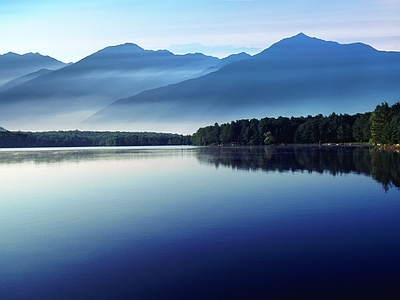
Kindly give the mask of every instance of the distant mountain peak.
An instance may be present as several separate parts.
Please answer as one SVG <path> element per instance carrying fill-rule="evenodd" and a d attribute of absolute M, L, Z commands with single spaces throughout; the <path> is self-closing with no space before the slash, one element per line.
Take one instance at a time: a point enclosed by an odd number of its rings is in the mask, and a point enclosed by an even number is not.
<path fill-rule="evenodd" d="M 0 56 L 4 56 L 21 57 L 48 57 L 50 56 L 41 55 L 41 54 L 37 52 L 35 53 L 31 52 L 23 54 L 19 54 L 14 52 L 9 52 L 7 53 L 6 53 L 2 55 L 0 55 Z"/>
<path fill-rule="evenodd" d="M 28 52 L 30 53 L 26 53 L 21 56 L 30 57 L 44 57 L 48 58 L 51 56 L 45 55 L 43 55 L 37 52 L 33 53 L 35 52 Z"/>
<path fill-rule="evenodd" d="M 301 32 L 296 35 L 292 37 L 294 38 L 311 38 L 311 37 L 307 35 L 302 32 Z"/>
<path fill-rule="evenodd" d="M 366 55 L 370 55 L 377 52 L 377 50 L 370 46 L 359 42 L 348 44 L 341 44 L 335 41 L 328 41 L 314 37 L 311 37 L 301 32 L 293 36 L 282 39 L 259 54 L 258 57 L 263 57 L 266 55 L 270 55 L 273 53 L 284 58 L 288 55 L 297 55 L 301 54 L 306 55 L 326 55 L 330 52 L 330 55 L 345 55 L 356 54 L 359 56 Z"/>
<path fill-rule="evenodd" d="M 124 52 L 129 53 L 140 52 L 145 51 L 145 50 L 136 44 L 132 43 L 127 43 L 123 44 L 112 46 L 107 47 L 102 50 L 98 51 L 101 52 L 120 52 L 118 53 Z"/>
<path fill-rule="evenodd" d="M 287 41 L 299 43 L 303 43 L 318 42 L 323 42 L 334 43 L 338 44 L 335 42 L 330 42 L 314 37 L 309 36 L 302 32 L 299 33 L 291 37 L 286 38 L 275 44 L 281 43 L 279 42 Z"/>
<path fill-rule="evenodd" d="M 9 52 L 7 53 L 6 53 L 0 56 L 19 56 L 19 54 L 13 52 Z"/>
<path fill-rule="evenodd" d="M 133 49 L 140 50 L 144 50 L 143 48 L 134 43 L 129 42 L 122 44 L 118 46 L 115 47 L 121 47 L 130 48 L 132 51 Z"/>
<path fill-rule="evenodd" d="M 33 52 L 26 53 L 24 54 L 20 54 L 13 52 L 9 52 L 2 55 L 0 53 L 0 59 L 8 60 L 10 62 L 25 62 L 25 63 L 29 61 L 32 62 L 39 61 L 43 61 L 47 60 L 49 62 L 57 64 L 60 64 L 60 67 L 67 65 L 63 62 L 56 59 L 47 55 L 43 55 L 37 52 L 33 53 Z M 49 66 L 44 66 L 47 67 L 51 67 Z"/>
<path fill-rule="evenodd" d="M 80 61 L 78 63 L 84 62 L 91 59 L 95 59 L 104 60 L 105 62 L 116 57 L 129 57 L 133 55 L 138 54 L 144 53 L 147 51 L 136 44 L 132 43 L 126 43 L 124 44 L 109 46 L 104 48 L 84 58 Z"/>

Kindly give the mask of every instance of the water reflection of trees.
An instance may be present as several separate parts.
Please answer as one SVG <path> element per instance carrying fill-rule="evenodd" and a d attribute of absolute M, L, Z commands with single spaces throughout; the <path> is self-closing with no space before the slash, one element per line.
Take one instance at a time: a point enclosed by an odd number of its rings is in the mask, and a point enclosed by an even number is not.
<path fill-rule="evenodd" d="M 175 147 L 149 147 L 145 148 L 135 147 L 122 148 L 124 147 L 105 148 L 101 147 L 93 148 L 64 148 L 56 149 L 48 148 L 45 150 L 32 149 L 26 148 L 22 150 L 18 149 L 7 151 L 0 151 L 0 166 L 4 164 L 17 164 L 28 163 L 43 164 L 66 163 L 76 163 L 89 161 L 104 160 L 140 159 L 145 159 L 168 156 L 178 155 L 195 148 Z"/>
<path fill-rule="evenodd" d="M 133 148 L 129 149 L 120 148 L 106 149 L 99 148 L 95 149 L 84 148 L 80 149 L 35 151 L 0 151 L 0 165 L 5 164 L 33 163 L 38 164 L 44 163 L 79 162 L 91 160 L 140 159 L 145 159 L 158 157 L 195 154 L 200 162 L 217 166 L 224 166 L 242 170 L 256 170 L 286 172 L 308 172 L 329 173 L 333 175 L 351 173 L 362 174 L 368 176 L 381 183 L 385 190 L 395 187 L 400 189 L 400 153 L 388 150 L 380 150 L 364 147 L 317 146 L 313 147 L 305 146 L 260 146 L 258 147 L 233 147 L 167 148 L 156 148 L 150 147 L 146 149 Z"/>
<path fill-rule="evenodd" d="M 198 152 L 198 158 L 200 162 L 216 165 L 216 167 L 225 166 L 241 170 L 256 170 L 286 172 L 288 171 L 297 172 L 308 172 L 329 173 L 333 175 L 351 173 L 355 173 L 370 176 L 375 180 L 381 183 L 384 189 L 387 190 L 392 187 L 400 188 L 400 157 L 399 153 L 392 151 L 385 151 L 362 147 L 326 146 L 317 147 L 295 146 L 270 146 L 266 147 L 210 147 L 200 148 Z"/>

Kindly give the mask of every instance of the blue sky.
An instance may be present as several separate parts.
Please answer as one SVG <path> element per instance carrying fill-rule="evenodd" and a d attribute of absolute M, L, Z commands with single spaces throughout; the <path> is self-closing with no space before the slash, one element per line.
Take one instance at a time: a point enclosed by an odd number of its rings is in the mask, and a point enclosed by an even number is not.
<path fill-rule="evenodd" d="M 0 5 L 0 55 L 11 51 L 21 54 L 29 52 L 38 52 L 44 55 L 49 55 L 65 62 L 74 62 L 106 46 L 132 42 L 146 49 L 173 49 L 178 53 L 181 46 L 182 51 L 204 51 L 208 54 L 222 56 L 247 48 L 253 54 L 286 37 L 292 36 L 300 32 L 327 40 L 333 40 L 341 43 L 364 42 L 380 50 L 400 51 L 400 0 L 341 0 L 331 1 L 309 0 L 305 1 L 285 0 L 174 0 L 155 1 L 143 0 L 71 0 L 67 1 L 33 0 L 1 0 Z M 205 47 L 196 46 L 197 42 Z"/>

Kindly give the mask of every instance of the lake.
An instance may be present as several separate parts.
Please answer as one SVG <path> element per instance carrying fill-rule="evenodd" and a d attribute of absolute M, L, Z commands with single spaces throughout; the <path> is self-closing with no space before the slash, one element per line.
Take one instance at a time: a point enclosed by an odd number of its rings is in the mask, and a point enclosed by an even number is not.
<path fill-rule="evenodd" d="M 400 292 L 400 157 L 398 153 L 358 147 L 164 147 L 0 149 L 0 299 L 196 299 L 335 298 L 386 298 Z"/>

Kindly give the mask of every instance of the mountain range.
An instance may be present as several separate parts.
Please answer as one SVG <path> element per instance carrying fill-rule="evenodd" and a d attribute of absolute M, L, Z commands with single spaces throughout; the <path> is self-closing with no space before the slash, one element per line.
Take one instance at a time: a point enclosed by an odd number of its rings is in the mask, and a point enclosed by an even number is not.
<path fill-rule="evenodd" d="M 44 56 L 37 53 L 29 53 L 22 55 L 10 52 L 0 56 L 0 86 L 4 85 L 4 84 L 21 76 L 24 76 L 38 71 L 42 69 L 56 70 L 65 67 L 67 64 L 64 63 L 48 56 Z"/>
<path fill-rule="evenodd" d="M 348 113 L 371 111 L 381 102 L 393 103 L 400 100 L 400 53 L 380 51 L 362 43 L 342 44 L 310 37 L 302 33 L 282 40 L 253 56 L 242 53 L 220 59 L 198 53 L 194 54 L 176 55 L 166 50 L 150 51 L 131 43 L 105 48 L 73 64 L 66 65 L 56 70 L 44 66 L 4 80 L 1 73 L 3 84 L 0 88 L 0 113 L 1 125 L 9 129 L 33 130 L 70 129 L 153 131 L 191 133 L 201 126 L 238 119 L 284 116 L 296 116 L 313 114 Z"/>
<path fill-rule="evenodd" d="M 122 45 L 107 47 L 75 63 L 52 72 L 46 72 L 42 69 L 34 73 L 12 80 L 0 87 L 0 117 L 7 128 L 44 129 L 61 128 L 71 128 L 117 99 L 130 96 L 149 89 L 179 82 L 215 71 L 225 65 L 249 57 L 244 53 L 230 56 L 224 59 L 198 54 L 177 55 L 165 50 L 153 51 L 145 50 L 134 44 L 127 43 Z M 44 73 L 40 76 L 33 76 L 40 72 Z M 32 80 L 24 80 L 31 76 Z M 16 81 L 22 83 L 15 85 Z"/>

